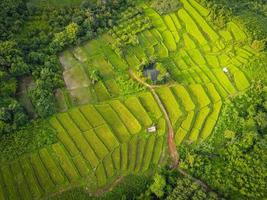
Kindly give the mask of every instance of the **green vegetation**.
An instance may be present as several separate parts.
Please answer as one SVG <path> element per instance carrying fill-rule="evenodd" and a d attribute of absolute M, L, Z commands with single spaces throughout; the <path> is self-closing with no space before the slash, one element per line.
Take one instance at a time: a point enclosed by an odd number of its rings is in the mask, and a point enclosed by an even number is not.
<path fill-rule="evenodd" d="M 179 8 L 181 7 L 181 3 L 179 1 L 173 0 L 169 0 L 165 1 L 161 0 L 155 0 L 154 2 L 153 0 L 152 7 L 160 14 L 165 14 L 175 11 Z"/>
<path fill-rule="evenodd" d="M 111 191 L 107 193 L 100 197 L 93 197 L 88 194 L 87 191 L 80 188 L 65 192 L 55 197 L 48 199 L 55 200 L 73 200 L 77 199 L 82 200 L 97 200 L 95 199 L 104 200 L 127 199 L 132 200 L 137 198 L 151 181 L 150 175 L 146 174 L 141 175 L 143 176 L 131 175 L 127 176 L 122 180 L 121 180 L 115 188 Z"/>
<path fill-rule="evenodd" d="M 220 199 L 224 199 L 214 192 L 208 191 L 188 177 L 184 177 L 182 174 L 177 171 L 173 170 L 162 169 L 162 170 L 154 175 L 152 183 L 147 185 L 147 189 L 136 199 L 162 199 L 173 200 L 182 199 L 180 200 L 188 199 L 205 200 L 203 199 L 213 200 Z"/>
<path fill-rule="evenodd" d="M 58 141 L 55 131 L 49 125 L 47 121 L 38 120 L 26 126 L 19 130 L 6 135 L 2 135 L 0 142 L 0 147 L 1 151 L 0 158 L 0 163 L 8 161 L 13 160 L 24 154 L 32 152 L 42 148 L 47 145 L 50 145 Z"/>
<path fill-rule="evenodd" d="M 262 0 L 239 0 L 232 2 L 228 0 L 140 0 L 136 1 L 122 0 L 108 0 L 102 1 L 86 0 L 64 1 L 46 0 L 1 0 L 0 24 L 0 199 L 171 199 L 264 199 L 266 195 L 266 136 L 266 25 L 266 3 Z"/>
<path fill-rule="evenodd" d="M 266 194 L 266 158 L 265 154 L 266 150 L 266 91 L 262 83 L 254 83 L 252 87 L 247 92 L 236 97 L 227 103 L 223 109 L 213 136 L 208 142 L 193 148 L 185 146 L 181 148 L 182 161 L 181 166 L 191 172 L 194 176 L 199 177 L 212 187 L 222 193 L 225 197 L 233 199 L 242 199 L 247 198 L 262 199 Z"/>

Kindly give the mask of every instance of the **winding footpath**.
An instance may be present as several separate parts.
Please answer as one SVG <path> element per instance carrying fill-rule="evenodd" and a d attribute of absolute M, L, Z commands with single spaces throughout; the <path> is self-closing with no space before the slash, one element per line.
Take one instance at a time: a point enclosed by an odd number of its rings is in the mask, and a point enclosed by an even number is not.
<path fill-rule="evenodd" d="M 147 83 L 141 79 L 137 76 L 135 74 L 132 70 L 133 69 L 129 69 L 129 73 L 131 77 L 149 89 L 153 95 L 156 101 L 164 115 L 168 128 L 168 134 L 167 138 L 168 146 L 169 153 L 172 161 L 172 168 L 174 168 L 178 166 L 179 162 L 179 157 L 174 140 L 174 131 L 168 114 L 162 102 L 156 92 L 155 91 L 154 87 L 155 88 L 160 86 L 151 85 Z"/>
<path fill-rule="evenodd" d="M 162 102 L 156 92 L 154 88 L 160 87 L 162 86 L 152 85 L 151 85 L 147 83 L 137 76 L 136 75 L 132 70 L 133 69 L 129 69 L 129 73 L 131 77 L 149 89 L 153 95 L 157 103 L 162 111 L 164 115 L 164 117 L 167 123 L 168 129 L 168 134 L 167 138 L 168 146 L 169 153 L 172 161 L 172 169 L 175 169 L 184 176 L 187 177 L 197 184 L 201 186 L 205 191 L 212 191 L 210 187 L 202 181 L 192 176 L 188 173 L 179 167 L 179 156 L 177 151 L 176 146 L 174 139 L 174 131 L 168 114 Z"/>

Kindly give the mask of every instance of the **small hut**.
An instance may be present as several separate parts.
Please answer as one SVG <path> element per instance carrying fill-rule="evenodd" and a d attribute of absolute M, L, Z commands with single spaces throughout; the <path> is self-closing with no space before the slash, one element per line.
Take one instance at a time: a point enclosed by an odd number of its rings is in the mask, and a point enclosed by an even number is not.
<path fill-rule="evenodd" d="M 149 133 L 153 133 L 157 131 L 156 127 L 153 123 L 153 125 L 147 128 L 147 132 Z"/>
<path fill-rule="evenodd" d="M 224 73 L 228 73 L 229 71 L 227 67 L 225 67 L 222 69 Z"/>

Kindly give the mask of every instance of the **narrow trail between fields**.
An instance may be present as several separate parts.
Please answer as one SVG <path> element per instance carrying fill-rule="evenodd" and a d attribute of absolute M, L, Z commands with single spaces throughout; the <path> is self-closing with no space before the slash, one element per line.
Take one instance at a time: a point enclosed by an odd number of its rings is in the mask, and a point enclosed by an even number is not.
<path fill-rule="evenodd" d="M 168 114 L 162 102 L 156 92 L 154 88 L 161 87 L 163 86 L 150 85 L 137 76 L 136 75 L 131 69 L 129 69 L 129 73 L 131 77 L 149 89 L 153 95 L 156 101 L 163 113 L 168 126 L 168 137 L 167 135 L 168 147 L 169 153 L 172 160 L 172 164 L 171 168 L 176 170 L 181 174 L 186 177 L 187 177 L 197 184 L 201 186 L 205 191 L 212 191 L 210 187 L 202 181 L 192 176 L 184 170 L 179 167 L 179 156 L 177 151 L 176 146 L 174 139 L 174 131 Z M 170 86 L 172 85 L 167 85 Z"/>
<path fill-rule="evenodd" d="M 155 88 L 160 86 L 151 85 L 147 83 L 141 79 L 137 76 L 135 74 L 131 69 L 129 69 L 129 73 L 131 77 L 149 89 L 153 95 L 156 101 L 164 115 L 164 117 L 167 123 L 168 129 L 168 137 L 167 135 L 168 147 L 169 153 L 172 160 L 172 168 L 174 168 L 178 166 L 179 162 L 179 157 L 174 140 L 174 131 L 168 114 L 162 102 L 157 94 L 154 89 Z"/>

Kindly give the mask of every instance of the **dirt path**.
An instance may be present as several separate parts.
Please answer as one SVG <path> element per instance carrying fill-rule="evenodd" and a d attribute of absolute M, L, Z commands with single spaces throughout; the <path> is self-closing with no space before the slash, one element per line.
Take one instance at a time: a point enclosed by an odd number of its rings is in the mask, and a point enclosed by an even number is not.
<path fill-rule="evenodd" d="M 176 170 L 181 174 L 186 177 L 187 177 L 197 184 L 201 186 L 204 190 L 208 192 L 212 191 L 210 187 L 202 181 L 192 176 L 184 170 L 179 167 L 179 157 L 174 140 L 174 133 L 172 125 L 168 114 L 162 102 L 157 94 L 154 89 L 155 88 L 160 86 L 158 86 L 150 85 L 144 81 L 134 74 L 134 73 L 130 68 L 129 72 L 131 77 L 137 81 L 141 84 L 147 87 L 152 93 L 159 106 L 163 113 L 168 126 L 168 148 L 170 156 L 172 160 L 172 165 L 171 167 Z"/>
<path fill-rule="evenodd" d="M 174 140 L 174 131 L 168 114 L 162 102 L 157 94 L 154 89 L 155 88 L 160 86 L 150 85 L 144 81 L 134 74 L 134 73 L 130 68 L 129 71 L 130 76 L 141 84 L 145 86 L 150 90 L 154 97 L 156 101 L 164 115 L 164 117 L 167 123 L 168 129 L 168 134 L 167 138 L 168 146 L 169 153 L 172 160 L 172 167 L 174 168 L 178 166 L 179 162 L 179 156 L 177 152 L 176 146 Z"/>

